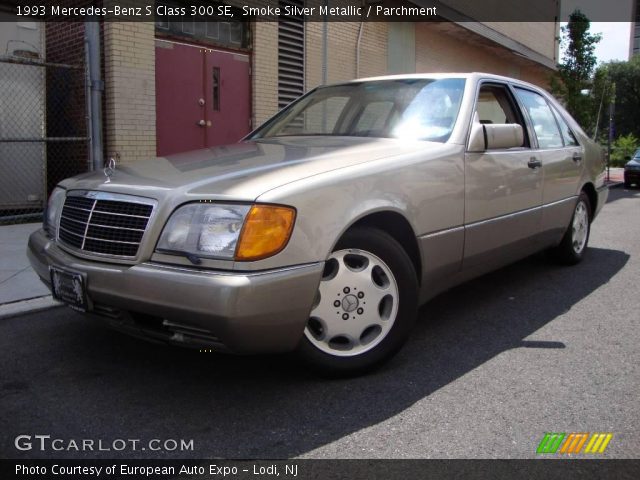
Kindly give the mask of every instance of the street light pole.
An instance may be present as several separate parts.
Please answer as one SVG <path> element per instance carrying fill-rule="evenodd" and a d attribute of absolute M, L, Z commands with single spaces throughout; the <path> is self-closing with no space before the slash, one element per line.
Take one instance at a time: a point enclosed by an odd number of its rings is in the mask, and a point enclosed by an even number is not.
<path fill-rule="evenodd" d="M 606 180 L 610 182 L 610 160 L 612 148 L 612 144 L 614 137 L 614 125 L 615 103 L 615 84 L 612 84 L 612 94 L 610 103 L 609 108 L 609 129 L 608 136 L 607 159 L 607 163 L 606 167 L 607 169 Z"/>

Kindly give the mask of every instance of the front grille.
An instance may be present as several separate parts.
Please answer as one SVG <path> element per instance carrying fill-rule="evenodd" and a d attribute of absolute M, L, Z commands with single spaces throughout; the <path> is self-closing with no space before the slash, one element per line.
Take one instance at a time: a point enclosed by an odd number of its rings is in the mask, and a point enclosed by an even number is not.
<path fill-rule="evenodd" d="M 126 195 L 102 194 L 98 192 L 87 192 L 76 194 L 72 192 L 67 196 L 61 213 L 58 234 L 59 239 L 68 246 L 84 252 L 101 254 L 122 257 L 135 257 L 137 253 L 150 217 L 153 210 L 153 204 L 136 201 L 129 201 Z"/>

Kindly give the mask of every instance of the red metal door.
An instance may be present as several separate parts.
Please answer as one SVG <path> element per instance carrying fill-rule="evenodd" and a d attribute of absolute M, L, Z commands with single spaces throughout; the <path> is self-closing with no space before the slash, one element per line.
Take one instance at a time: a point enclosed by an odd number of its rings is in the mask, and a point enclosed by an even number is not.
<path fill-rule="evenodd" d="M 230 53 L 161 40 L 156 41 L 156 114 L 157 152 L 159 156 L 236 142 L 249 132 L 250 106 L 249 57 L 245 55 Z"/>
<path fill-rule="evenodd" d="M 203 55 L 201 49 L 171 42 L 156 41 L 156 110 L 157 154 L 161 156 L 179 152 L 203 148 L 205 144 L 204 139 L 204 127 L 197 124 L 203 118 L 204 105 L 202 105 L 204 87 L 203 66 Z"/>
<path fill-rule="evenodd" d="M 205 84 L 207 104 L 205 121 L 212 124 L 206 130 L 206 137 L 205 142 L 207 146 L 213 146 L 234 143 L 238 141 L 250 131 L 250 95 L 249 56 L 245 55 L 213 50 L 205 52 Z"/>

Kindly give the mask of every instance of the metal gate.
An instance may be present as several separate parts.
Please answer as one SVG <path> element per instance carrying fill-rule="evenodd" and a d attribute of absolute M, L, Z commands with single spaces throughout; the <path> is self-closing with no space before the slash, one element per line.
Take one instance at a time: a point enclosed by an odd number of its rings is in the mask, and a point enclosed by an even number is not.
<path fill-rule="evenodd" d="M 50 192 L 60 180 L 88 170 L 87 97 L 86 66 L 47 63 L 38 60 L 13 56 L 0 56 L 0 224 L 14 223 L 37 220 L 41 217 Z"/>

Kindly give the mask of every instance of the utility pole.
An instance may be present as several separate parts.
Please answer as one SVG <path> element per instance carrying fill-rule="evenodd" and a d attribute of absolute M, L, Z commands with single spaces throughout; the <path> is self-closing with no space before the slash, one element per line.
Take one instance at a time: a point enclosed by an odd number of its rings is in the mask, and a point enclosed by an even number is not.
<path fill-rule="evenodd" d="M 103 154 L 102 119 L 102 93 L 104 89 L 104 83 L 101 77 L 101 63 L 100 24 L 96 18 L 89 17 L 85 23 L 85 41 L 87 53 L 90 98 L 86 100 L 89 102 L 90 124 L 90 153 L 92 166 L 91 170 L 100 170 L 104 167 Z"/>

